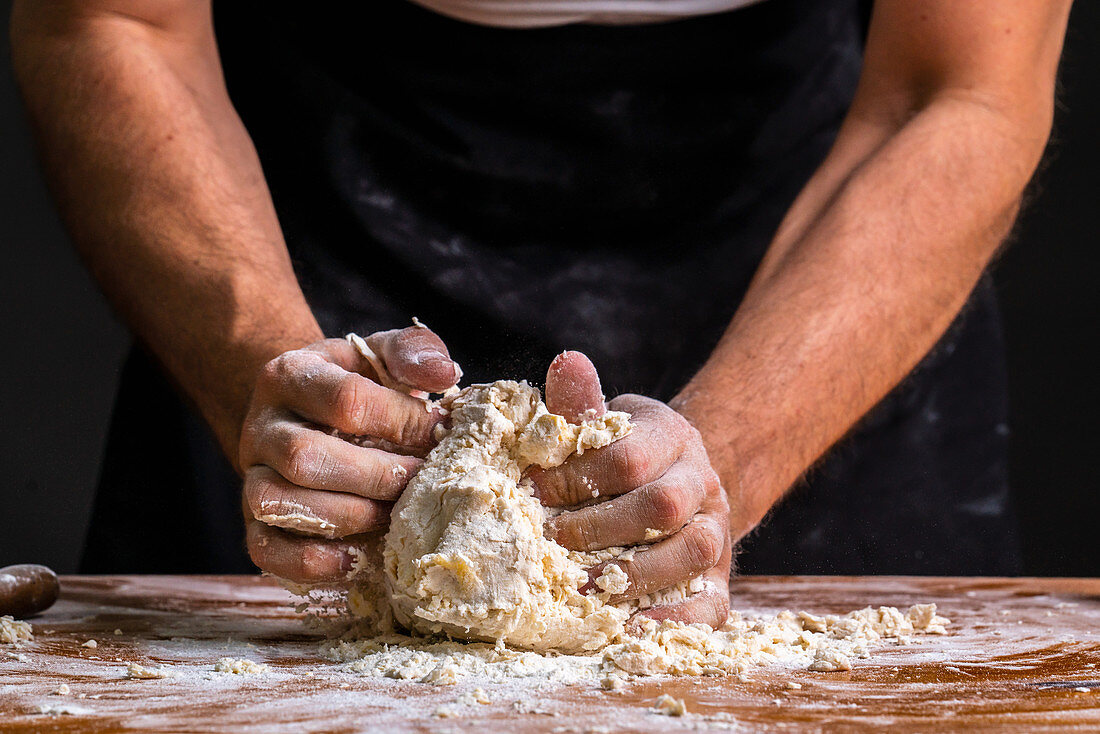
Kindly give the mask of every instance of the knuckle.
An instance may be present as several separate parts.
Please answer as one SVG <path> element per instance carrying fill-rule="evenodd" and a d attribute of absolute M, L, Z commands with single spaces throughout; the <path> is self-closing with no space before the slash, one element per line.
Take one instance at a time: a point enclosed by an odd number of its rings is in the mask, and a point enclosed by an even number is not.
<path fill-rule="evenodd" d="M 288 442 L 286 450 L 286 478 L 293 483 L 301 485 L 314 481 L 320 472 L 323 461 L 322 453 L 317 449 L 314 441 L 307 435 L 300 434 L 291 438 Z"/>
<path fill-rule="evenodd" d="M 409 472 L 402 464 L 394 460 L 384 459 L 378 454 L 372 454 L 364 459 L 365 477 L 365 485 L 362 490 L 373 496 L 389 498 L 396 494 L 407 484 Z"/>
<path fill-rule="evenodd" d="M 270 387 L 278 384 L 283 371 L 282 362 L 285 355 L 281 355 L 264 364 L 260 371 L 257 380 L 258 384 L 265 387 Z"/>
<path fill-rule="evenodd" d="M 559 504 L 569 506 L 577 505 L 592 497 L 591 480 L 583 476 L 567 470 L 559 476 L 556 485 L 556 495 L 559 499 Z"/>
<path fill-rule="evenodd" d="M 367 401 L 361 381 L 350 376 L 340 382 L 333 399 L 333 423 L 340 428 L 355 430 L 363 425 L 367 409 Z"/>
<path fill-rule="evenodd" d="M 629 486 L 636 487 L 644 483 L 648 477 L 651 461 L 648 453 L 635 444 L 627 441 L 619 441 L 611 445 L 612 453 L 612 467 L 618 477 Z"/>
<path fill-rule="evenodd" d="M 724 545 L 723 539 L 704 523 L 698 523 L 685 528 L 685 550 L 689 567 L 697 571 L 709 570 L 719 562 Z"/>
<path fill-rule="evenodd" d="M 382 526 L 385 518 L 387 514 L 379 504 L 369 500 L 367 500 L 356 504 L 348 521 L 349 525 L 355 526 L 357 532 L 363 532 L 375 529 Z"/>
<path fill-rule="evenodd" d="M 583 514 L 578 517 L 573 518 L 573 522 L 567 523 L 566 527 L 571 529 L 571 535 L 569 548 L 587 551 L 597 549 L 600 545 L 599 541 L 600 535 L 598 527 L 593 517 L 587 514 Z"/>
<path fill-rule="evenodd" d="M 667 531 L 676 530 L 683 526 L 690 511 L 685 491 L 678 486 L 664 486 L 651 493 L 649 500 L 652 520 L 656 529 Z"/>
<path fill-rule="evenodd" d="M 296 351 L 290 351 L 279 355 L 266 363 L 260 373 L 260 382 L 269 387 L 277 387 L 286 383 L 297 370 L 297 365 L 301 355 Z"/>
<path fill-rule="evenodd" d="M 536 466 L 529 470 L 528 476 L 534 485 L 536 495 L 542 505 L 550 507 L 557 507 L 567 503 L 568 499 L 565 495 L 561 474 L 562 469 L 558 467 L 546 470 Z"/>
<path fill-rule="evenodd" d="M 398 443 L 403 445 L 416 446 L 425 444 L 425 421 L 430 414 L 420 409 L 414 408 L 413 410 L 407 411 L 403 417 L 398 433 Z"/>
<path fill-rule="evenodd" d="M 254 516 L 258 519 L 260 515 L 278 514 L 278 509 L 282 504 L 282 496 L 268 482 L 258 481 L 252 484 L 251 488 L 246 486 L 246 496 Z"/>

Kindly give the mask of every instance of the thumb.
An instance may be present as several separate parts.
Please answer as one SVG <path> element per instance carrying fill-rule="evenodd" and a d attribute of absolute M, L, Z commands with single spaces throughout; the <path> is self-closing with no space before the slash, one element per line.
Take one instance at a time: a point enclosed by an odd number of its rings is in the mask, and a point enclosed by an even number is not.
<path fill-rule="evenodd" d="M 439 337 L 427 327 L 418 325 L 410 327 L 374 333 L 365 340 L 381 359 L 387 372 L 394 381 L 409 388 L 429 392 L 441 392 L 455 385 L 462 376 L 462 372 L 457 363 L 451 359 L 447 348 Z"/>
<path fill-rule="evenodd" d="M 546 403 L 549 411 L 564 416 L 570 423 L 578 423 L 586 417 L 598 417 L 605 412 L 604 398 L 596 369 L 592 362 L 583 353 L 575 351 L 565 351 L 557 356 L 552 362 L 548 370 L 546 381 Z"/>

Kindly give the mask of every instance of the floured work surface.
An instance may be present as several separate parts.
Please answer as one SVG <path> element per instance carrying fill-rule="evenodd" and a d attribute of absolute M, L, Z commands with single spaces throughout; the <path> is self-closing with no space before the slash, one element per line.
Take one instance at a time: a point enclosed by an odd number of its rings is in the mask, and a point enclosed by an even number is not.
<path fill-rule="evenodd" d="M 296 600 L 269 581 L 254 577 L 70 577 L 63 579 L 62 601 L 32 622 L 35 638 L 20 647 L 0 644 L 0 731 L 361 731 L 365 730 L 484 731 L 506 726 L 517 732 L 768 730 L 809 731 L 862 727 L 903 731 L 991 730 L 1014 724 L 1031 731 L 1069 727 L 1100 728 L 1100 580 L 748 577 L 734 581 L 733 607 L 749 614 L 769 614 L 785 609 L 837 614 L 861 607 L 935 602 L 952 623 L 947 636 L 920 637 L 903 647 L 886 642 L 868 659 L 853 660 L 853 670 L 829 673 L 779 667 L 756 668 L 745 682 L 734 677 L 650 678 L 607 692 L 594 685 L 463 680 L 451 686 L 368 678 L 320 657 L 322 636 L 306 631 L 292 607 Z M 686 703 L 686 715 L 679 712 L 662 694 Z"/>

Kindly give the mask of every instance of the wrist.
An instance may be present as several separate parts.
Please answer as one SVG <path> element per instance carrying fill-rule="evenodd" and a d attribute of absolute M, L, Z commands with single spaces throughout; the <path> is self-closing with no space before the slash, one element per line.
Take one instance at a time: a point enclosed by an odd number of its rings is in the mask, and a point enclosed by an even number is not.
<path fill-rule="evenodd" d="M 219 374 L 208 379 L 201 379 L 200 385 L 191 392 L 197 407 L 214 434 L 227 459 L 237 472 L 241 473 L 238 454 L 242 428 L 251 403 L 256 381 L 263 367 L 271 360 L 285 352 L 305 347 L 324 338 L 319 326 L 314 323 L 312 328 L 300 328 L 295 334 L 254 340 L 222 350 L 222 358 L 217 360 L 219 364 Z"/>
<path fill-rule="evenodd" d="M 712 467 L 719 477 L 730 504 L 729 518 L 731 537 L 735 543 L 759 524 L 787 487 L 772 480 L 783 474 L 776 465 L 776 458 L 769 449 L 781 445 L 776 437 L 769 437 L 768 427 L 759 421 L 753 421 L 744 416 L 742 402 L 728 397 L 737 391 L 709 384 L 706 375 L 699 374 L 669 404 L 688 420 L 699 432 Z"/>

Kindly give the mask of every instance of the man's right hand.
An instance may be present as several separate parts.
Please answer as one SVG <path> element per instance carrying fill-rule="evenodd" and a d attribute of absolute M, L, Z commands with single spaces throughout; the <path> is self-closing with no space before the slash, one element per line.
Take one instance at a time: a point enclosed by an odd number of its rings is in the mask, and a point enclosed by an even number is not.
<path fill-rule="evenodd" d="M 252 560 L 263 570 L 295 582 L 326 582 L 344 579 L 366 534 L 386 527 L 391 507 L 432 444 L 432 428 L 444 418 L 441 410 L 427 410 L 423 401 L 383 386 L 368 360 L 345 339 L 327 339 L 302 349 L 287 352 L 269 362 L 259 375 L 240 437 L 240 465 L 244 475 L 244 505 L 247 521 L 247 545 Z M 461 373 L 440 338 L 427 328 L 418 326 L 372 334 L 366 340 L 394 379 L 412 389 L 438 393 L 454 385 Z M 340 436 L 373 438 L 401 453 L 358 445 Z"/>

